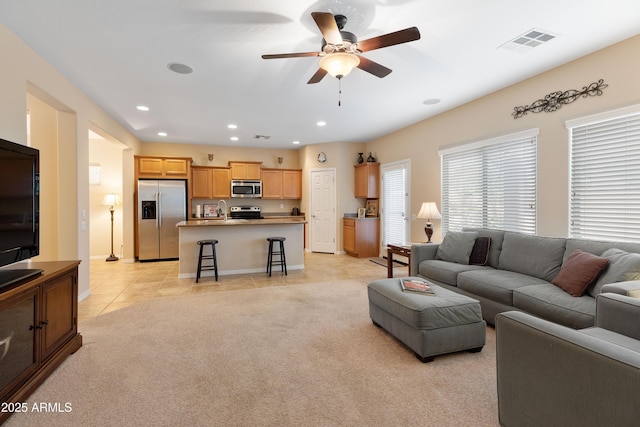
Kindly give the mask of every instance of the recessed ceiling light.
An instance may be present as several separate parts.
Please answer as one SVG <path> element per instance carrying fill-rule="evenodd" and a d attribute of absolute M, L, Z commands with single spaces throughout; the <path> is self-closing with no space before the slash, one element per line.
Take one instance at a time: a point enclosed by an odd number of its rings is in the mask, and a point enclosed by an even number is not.
<path fill-rule="evenodd" d="M 136 108 L 141 111 L 149 111 L 149 107 L 142 105 L 138 105 Z"/>
<path fill-rule="evenodd" d="M 158 132 L 158 136 L 166 137 L 167 135 L 167 133 L 165 132 Z"/>
<path fill-rule="evenodd" d="M 300 143 L 300 141 L 296 141 L 298 140 L 291 142 L 295 145 L 301 144 Z"/>
<path fill-rule="evenodd" d="M 240 138 L 233 136 L 235 137 L 231 137 L 230 140 L 233 141 L 238 141 L 239 139 Z"/>
<path fill-rule="evenodd" d="M 317 124 L 317 126 L 321 127 L 326 125 L 326 122 L 322 121 L 318 121 Z"/>
<path fill-rule="evenodd" d="M 427 99 L 424 101 L 423 102 L 424 105 L 434 105 L 440 103 L 441 100 L 436 98 L 430 98 L 432 99 Z"/>
<path fill-rule="evenodd" d="M 237 125 L 235 124 L 229 124 L 226 126 L 230 129 L 236 129 L 237 127 Z"/>
<path fill-rule="evenodd" d="M 170 70 L 175 72 L 179 74 L 190 74 L 193 72 L 193 68 L 185 64 L 177 63 L 169 63 L 167 66 Z"/>

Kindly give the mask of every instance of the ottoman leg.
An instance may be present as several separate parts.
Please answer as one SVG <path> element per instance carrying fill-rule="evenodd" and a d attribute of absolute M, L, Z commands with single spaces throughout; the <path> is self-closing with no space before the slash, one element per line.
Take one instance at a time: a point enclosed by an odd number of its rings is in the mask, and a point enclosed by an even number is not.
<path fill-rule="evenodd" d="M 483 346 L 475 348 L 472 349 L 469 349 L 468 352 L 472 353 L 476 353 L 481 352 L 481 351 L 483 348 Z"/>
<path fill-rule="evenodd" d="M 435 356 L 429 356 L 425 357 L 418 355 L 420 354 L 415 353 L 417 359 L 421 361 L 422 363 L 426 363 L 434 361 Z"/>

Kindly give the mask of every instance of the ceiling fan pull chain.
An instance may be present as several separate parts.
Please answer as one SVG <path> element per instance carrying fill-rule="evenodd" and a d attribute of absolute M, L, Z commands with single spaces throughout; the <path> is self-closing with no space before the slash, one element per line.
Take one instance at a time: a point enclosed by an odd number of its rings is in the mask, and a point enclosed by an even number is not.
<path fill-rule="evenodd" d="M 341 78 L 338 78 L 339 88 L 339 93 L 338 106 L 341 106 L 341 95 L 342 91 L 341 90 Z"/>

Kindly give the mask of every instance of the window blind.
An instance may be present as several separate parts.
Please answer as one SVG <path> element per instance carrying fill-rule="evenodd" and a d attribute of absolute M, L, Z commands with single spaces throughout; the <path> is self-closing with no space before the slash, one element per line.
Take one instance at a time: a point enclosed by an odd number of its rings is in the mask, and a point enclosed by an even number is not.
<path fill-rule="evenodd" d="M 570 233 L 571 237 L 621 241 L 640 241 L 640 112 L 625 116 L 569 127 L 571 152 L 570 205 Z"/>
<path fill-rule="evenodd" d="M 442 223 L 443 233 L 452 230 L 460 230 L 465 227 L 490 228 L 536 234 L 537 145 L 537 130 L 499 138 L 495 141 L 482 141 L 453 149 L 441 151 L 442 189 Z"/>
<path fill-rule="evenodd" d="M 383 196 L 382 200 L 383 226 L 384 231 L 383 240 L 383 246 L 390 244 L 403 244 L 408 241 L 406 233 L 406 218 L 405 209 L 406 199 L 405 178 L 406 170 L 402 164 L 400 167 L 395 167 L 383 170 Z"/>

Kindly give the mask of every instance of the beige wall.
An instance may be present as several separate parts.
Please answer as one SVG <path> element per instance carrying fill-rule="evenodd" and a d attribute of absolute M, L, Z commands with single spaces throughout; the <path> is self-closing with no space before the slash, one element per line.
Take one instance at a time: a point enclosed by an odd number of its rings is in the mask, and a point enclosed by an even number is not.
<path fill-rule="evenodd" d="M 90 258 L 101 258 L 106 259 L 111 253 L 111 215 L 108 207 L 101 205 L 104 196 L 109 193 L 116 193 L 122 197 L 123 191 L 123 147 L 103 139 L 90 139 L 89 161 L 91 165 L 99 166 L 101 171 L 100 184 L 90 185 L 90 212 L 89 216 L 90 234 Z M 114 207 L 114 232 L 113 245 L 115 255 L 121 258 L 121 245 L 123 245 L 123 207 Z"/>
<path fill-rule="evenodd" d="M 602 50 L 429 119 L 420 122 L 367 144 L 367 150 L 376 152 L 383 163 L 412 157 L 411 189 L 411 213 L 415 215 L 423 201 L 437 201 L 440 208 L 440 160 L 437 149 L 445 146 L 489 138 L 539 127 L 538 156 L 537 232 L 542 235 L 563 236 L 568 235 L 568 177 L 568 134 L 564 122 L 571 119 L 633 104 L 640 103 L 640 85 L 637 80 L 640 73 L 640 35 Z M 601 78 L 609 85 L 599 97 L 582 98 L 552 113 L 531 113 L 516 120 L 510 115 L 514 107 L 529 104 L 552 92 L 579 89 Z M 424 241 L 423 221 L 412 221 L 412 241 Z M 436 220 L 436 241 L 440 239 L 440 222 Z"/>
<path fill-rule="evenodd" d="M 27 133 L 26 114 L 28 93 L 53 109 L 56 113 L 46 112 L 42 123 L 37 116 L 32 116 L 32 129 L 47 129 L 46 135 L 38 134 L 38 130 L 32 135 L 32 144 L 44 151 L 41 161 L 50 170 L 57 170 L 57 176 L 42 184 L 41 196 L 46 203 L 40 207 L 52 218 L 58 217 L 54 224 L 47 219 L 40 227 L 45 246 L 42 258 L 77 259 L 82 261 L 80 265 L 79 292 L 81 299 L 89 294 L 89 233 L 81 230 L 80 225 L 82 212 L 88 213 L 90 208 L 88 177 L 89 154 L 88 131 L 91 124 L 99 127 L 130 148 L 132 152 L 139 150 L 139 141 L 123 127 L 16 36 L 0 24 L 0 50 L 3 56 L 3 63 L 12 65 L 3 68 L 0 80 L 0 91 L 2 98 L 0 105 L 0 138 L 27 145 Z M 133 240 L 133 227 L 125 227 Z M 50 126 L 49 120 L 55 118 L 56 124 Z"/>

